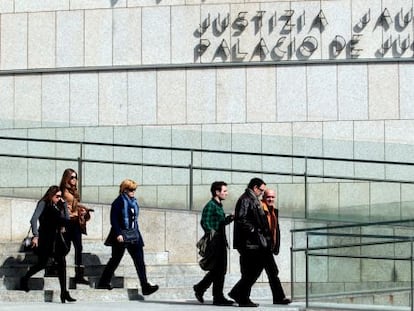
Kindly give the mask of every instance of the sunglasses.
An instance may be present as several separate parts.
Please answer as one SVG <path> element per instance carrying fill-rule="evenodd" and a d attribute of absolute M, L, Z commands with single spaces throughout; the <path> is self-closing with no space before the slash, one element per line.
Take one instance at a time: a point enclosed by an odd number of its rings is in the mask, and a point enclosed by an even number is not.
<path fill-rule="evenodd" d="M 72 180 L 73 179 L 77 179 L 77 176 L 71 176 L 70 179 Z"/>
<path fill-rule="evenodd" d="M 137 190 L 135 189 L 130 188 L 125 190 L 129 191 L 127 192 L 134 192 Z"/>

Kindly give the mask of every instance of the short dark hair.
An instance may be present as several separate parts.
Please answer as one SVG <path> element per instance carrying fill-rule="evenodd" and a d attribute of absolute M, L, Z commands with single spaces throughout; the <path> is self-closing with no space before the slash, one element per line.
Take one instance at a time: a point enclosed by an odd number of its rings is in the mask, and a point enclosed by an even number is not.
<path fill-rule="evenodd" d="M 255 186 L 259 188 L 260 188 L 261 185 L 266 185 L 266 183 L 261 179 L 256 177 L 251 179 L 248 185 L 248 188 L 253 190 L 253 189 Z"/>
<path fill-rule="evenodd" d="M 215 197 L 216 195 L 216 191 L 221 191 L 223 186 L 228 186 L 226 185 L 228 184 L 223 181 L 216 181 L 211 184 L 210 192 L 211 190 L 212 197 Z"/>

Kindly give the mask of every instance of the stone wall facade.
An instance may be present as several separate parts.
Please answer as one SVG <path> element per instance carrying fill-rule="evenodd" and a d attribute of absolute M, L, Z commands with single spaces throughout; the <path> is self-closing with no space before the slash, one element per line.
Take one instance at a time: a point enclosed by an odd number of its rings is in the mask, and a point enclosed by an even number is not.
<path fill-rule="evenodd" d="M 0 1 L 0 136 L 5 136 L 187 148 L 386 161 L 412 162 L 414 123 L 413 92 L 413 2 L 404 0 L 276 1 L 249 2 L 237 1 L 24 1 Z M 413 198 L 412 184 L 358 182 L 358 178 L 410 180 L 413 172 L 411 165 L 398 166 L 326 161 L 305 161 L 292 158 L 227 155 L 200 153 L 194 155 L 194 165 L 218 169 L 196 171 L 194 177 L 194 209 L 201 209 L 209 193 L 208 188 L 212 181 L 222 179 L 232 185 L 230 202 L 234 202 L 253 174 L 233 173 L 221 169 L 281 172 L 289 174 L 308 174 L 355 177 L 357 182 L 344 180 L 312 179 L 307 203 L 304 198 L 304 178 L 282 175 L 263 175 L 264 180 L 279 192 L 279 203 L 286 216 L 304 216 L 305 203 L 310 211 L 345 216 L 410 217 Z M 110 203 L 112 192 L 125 177 L 135 178 L 142 186 L 144 206 L 189 209 L 189 170 L 164 167 L 85 163 L 83 167 L 83 199 L 90 202 Z M 71 162 L 1 157 L 7 164 L 0 167 L 0 191 L 4 195 L 38 198 L 49 184 L 58 183 L 64 167 L 76 167 L 80 149 L 78 145 L 7 141 L 0 145 L 0 154 L 67 157 Z M 143 162 L 162 166 L 175 165 L 188 166 L 191 161 L 190 152 L 150 150 L 87 146 L 82 151 L 82 157 L 94 160 Z"/>

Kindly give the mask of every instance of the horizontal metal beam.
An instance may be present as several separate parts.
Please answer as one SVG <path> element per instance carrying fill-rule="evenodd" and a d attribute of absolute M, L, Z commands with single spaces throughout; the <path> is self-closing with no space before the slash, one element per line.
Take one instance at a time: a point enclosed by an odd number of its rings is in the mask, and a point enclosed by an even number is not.
<path fill-rule="evenodd" d="M 236 68 L 245 67 L 267 67 L 282 66 L 327 65 L 371 64 L 390 63 L 414 63 L 414 58 L 352 58 L 350 59 L 342 59 L 294 60 L 290 60 L 264 61 L 260 62 L 256 61 L 246 62 L 233 62 L 201 63 L 164 64 L 129 65 L 97 66 L 62 67 L 54 68 L 41 68 L 19 69 L 0 70 L 0 75 L 19 75 L 65 73 L 99 72 L 122 71 L 166 70 L 189 69 L 214 68 L 225 68 L 232 67 Z"/>

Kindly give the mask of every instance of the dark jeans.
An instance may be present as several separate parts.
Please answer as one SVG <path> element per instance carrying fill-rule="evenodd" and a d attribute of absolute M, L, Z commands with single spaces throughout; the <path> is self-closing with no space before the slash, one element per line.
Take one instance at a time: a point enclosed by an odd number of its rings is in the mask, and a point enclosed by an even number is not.
<path fill-rule="evenodd" d="M 66 236 L 66 238 L 69 246 L 72 241 L 74 246 L 75 254 L 75 265 L 77 266 L 81 266 L 83 262 L 82 257 L 83 246 L 82 245 L 82 234 L 80 225 L 78 221 L 70 221 L 70 223 L 67 229 Z"/>
<path fill-rule="evenodd" d="M 199 292 L 203 293 L 209 288 L 212 283 L 213 285 L 212 292 L 214 299 L 219 299 L 224 298 L 223 291 L 225 276 L 227 269 L 227 248 L 224 239 L 217 247 L 215 256 L 217 256 L 216 265 L 212 270 L 208 271 L 204 277 L 199 283 L 195 285 L 195 289 Z"/>
<path fill-rule="evenodd" d="M 281 301 L 285 298 L 285 294 L 278 276 L 279 271 L 273 255 L 271 251 L 269 250 L 265 252 L 264 263 L 264 268 L 268 277 L 269 284 L 271 288 L 273 298 L 273 302 Z"/>
<path fill-rule="evenodd" d="M 264 258 L 265 250 L 260 249 L 256 250 L 248 250 L 244 249 L 242 250 L 238 250 L 240 254 L 240 261 L 241 279 L 236 283 L 231 291 L 230 290 L 231 297 L 236 297 L 237 303 L 246 303 L 250 301 L 250 295 L 251 289 L 263 270 L 264 266 Z"/>
<path fill-rule="evenodd" d="M 57 265 L 58 277 L 60 285 L 61 291 L 63 293 L 67 292 L 66 279 L 66 261 L 65 256 L 60 256 L 54 255 L 54 260 Z M 35 274 L 43 269 L 45 269 L 47 265 L 49 259 L 48 255 L 39 254 L 38 257 L 38 261 L 36 264 L 29 268 L 29 269 L 25 275 L 24 278 L 28 279 Z"/>
<path fill-rule="evenodd" d="M 143 247 L 136 244 L 130 244 L 125 247 L 125 244 L 116 242 L 112 247 L 112 254 L 106 266 L 100 279 L 99 284 L 102 285 L 110 284 L 112 278 L 125 252 L 126 248 L 133 260 L 140 282 L 142 288 L 148 284 L 146 273 L 146 269 L 144 259 Z"/>

